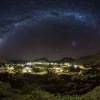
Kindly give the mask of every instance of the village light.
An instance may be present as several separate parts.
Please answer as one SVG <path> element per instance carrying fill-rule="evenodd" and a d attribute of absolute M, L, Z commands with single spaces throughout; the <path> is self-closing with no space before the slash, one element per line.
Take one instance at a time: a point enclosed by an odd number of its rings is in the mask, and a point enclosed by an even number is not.
<path fill-rule="evenodd" d="M 31 64 L 33 63 L 29 62 L 25 65 L 33 65 Z"/>
<path fill-rule="evenodd" d="M 26 67 L 21 71 L 24 73 L 28 73 L 32 72 L 32 68 L 30 67 Z"/>
<path fill-rule="evenodd" d="M 75 63 L 74 67 L 75 69 L 78 68 L 79 65 L 76 65 Z"/>
<path fill-rule="evenodd" d="M 73 64 L 69 63 L 64 63 L 65 66 L 71 66 Z"/>

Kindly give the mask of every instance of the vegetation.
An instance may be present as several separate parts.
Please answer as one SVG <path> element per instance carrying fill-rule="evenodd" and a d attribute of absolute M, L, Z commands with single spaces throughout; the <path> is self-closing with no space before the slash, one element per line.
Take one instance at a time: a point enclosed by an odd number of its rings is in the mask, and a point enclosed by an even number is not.
<path fill-rule="evenodd" d="M 99 100 L 100 98 L 100 78 L 100 72 L 96 69 L 92 69 L 90 70 L 84 70 L 82 71 L 82 75 L 74 75 L 62 74 L 58 74 L 53 71 L 50 72 L 50 75 L 48 75 L 48 73 L 43 75 L 33 74 L 28 74 L 30 73 L 23 74 L 20 76 L 16 75 L 20 73 L 15 74 L 4 72 L 0 74 L 1 77 L 7 79 L 6 81 L 2 80 L 1 81 L 3 82 L 0 82 L 0 100 L 36 100 Z"/>
<path fill-rule="evenodd" d="M 1 100 L 100 100 L 100 86 L 97 87 L 90 92 L 86 93 L 88 94 L 82 95 L 71 95 L 73 96 L 66 95 L 68 96 L 57 94 L 58 95 L 50 94 L 50 93 L 45 91 L 38 88 L 35 87 L 37 86 L 31 85 L 32 86 L 29 85 L 20 90 L 13 89 L 10 93 L 11 94 L 7 94 L 6 92 L 8 91 L 6 88 L 5 96 L 4 94 L 2 99 L 0 99 Z M 2 85 L 4 84 L 0 85 L 0 88 Z"/>
<path fill-rule="evenodd" d="M 59 71 L 60 65 L 58 66 L 57 64 L 57 69 L 54 69 L 55 66 L 53 64 L 45 65 L 41 65 L 37 64 L 33 67 L 34 66 L 29 67 L 32 68 L 32 73 L 27 73 L 29 72 L 23 73 L 21 73 L 24 67 L 25 70 L 25 67 L 20 65 L 16 65 L 15 71 L 12 73 L 12 71 L 6 71 L 8 70 L 2 71 L 0 73 L 0 100 L 100 100 L 100 62 L 99 57 L 100 59 L 100 54 L 97 55 L 89 56 L 81 58 L 75 61 L 77 65 L 78 63 L 83 65 L 82 66 L 85 68 L 79 68 L 79 67 L 75 69 L 74 67 L 74 60 L 69 58 L 64 58 L 64 61 L 70 59 L 71 63 L 72 61 L 73 63 L 70 67 L 64 67 L 62 72 L 60 73 Z M 47 59 L 43 58 L 39 59 L 42 61 L 46 61 L 50 62 Z M 88 65 L 90 66 L 87 66 Z M 43 73 L 44 72 L 46 73 Z"/>

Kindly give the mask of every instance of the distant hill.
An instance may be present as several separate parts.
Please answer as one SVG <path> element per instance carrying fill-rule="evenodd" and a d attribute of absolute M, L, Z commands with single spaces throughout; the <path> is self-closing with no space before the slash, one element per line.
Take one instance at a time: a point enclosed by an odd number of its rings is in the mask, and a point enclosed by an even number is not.
<path fill-rule="evenodd" d="M 41 57 L 43 58 L 35 59 L 34 61 L 46 62 L 50 62 L 49 61 L 47 58 Z"/>
<path fill-rule="evenodd" d="M 65 57 L 61 59 L 56 61 L 56 62 L 61 63 L 69 62 L 73 62 L 75 59 L 67 57 Z"/>
<path fill-rule="evenodd" d="M 48 59 L 43 57 L 44 58 L 35 59 L 34 61 L 47 62 L 55 62 L 60 63 L 69 62 L 73 62 L 74 60 L 74 59 L 67 57 L 61 58 L 63 59 L 53 61 L 49 60 Z"/>
<path fill-rule="evenodd" d="M 27 60 L 8 60 L 8 63 L 12 63 L 19 64 L 27 63 L 29 61 Z"/>
<path fill-rule="evenodd" d="M 38 59 L 30 60 L 7 60 L 9 61 L 5 60 L 0 59 L 0 64 L 5 63 L 26 63 L 32 61 L 46 62 L 53 62 L 62 63 L 69 62 L 78 64 L 82 64 L 87 65 L 85 64 L 94 65 L 100 65 L 100 52 L 98 53 L 97 54 L 88 56 L 82 57 L 78 59 L 74 59 L 69 57 L 65 57 L 59 60 L 51 61 L 44 57 Z"/>
<path fill-rule="evenodd" d="M 7 61 L 2 59 L 0 59 L 0 64 L 4 64 L 8 62 Z"/>
<path fill-rule="evenodd" d="M 95 54 L 97 55 L 92 55 L 79 58 L 80 59 L 75 60 L 76 63 L 81 64 L 86 64 L 99 65 L 100 63 L 100 53 Z"/>

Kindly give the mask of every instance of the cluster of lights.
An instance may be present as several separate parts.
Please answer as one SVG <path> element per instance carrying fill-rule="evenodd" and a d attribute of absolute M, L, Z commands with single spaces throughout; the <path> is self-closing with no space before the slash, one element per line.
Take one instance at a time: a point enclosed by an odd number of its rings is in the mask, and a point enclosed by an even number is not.
<path fill-rule="evenodd" d="M 25 67 L 22 71 L 23 73 L 27 73 L 25 72 L 31 73 L 32 72 L 32 68 L 28 67 Z"/>

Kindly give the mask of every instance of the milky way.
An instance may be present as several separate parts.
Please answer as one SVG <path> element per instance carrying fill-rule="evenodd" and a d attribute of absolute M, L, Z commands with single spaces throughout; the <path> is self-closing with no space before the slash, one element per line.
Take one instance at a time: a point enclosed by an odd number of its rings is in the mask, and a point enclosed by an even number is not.
<path fill-rule="evenodd" d="M 95 53 L 100 51 L 100 28 L 99 22 L 100 24 L 99 14 L 79 10 L 69 9 L 53 8 L 49 8 L 51 9 L 44 9 L 32 10 L 26 13 L 22 14 L 17 14 L 12 15 L 9 13 L 4 14 L 4 17 L 1 17 L 0 26 L 0 52 L 1 50 L 0 55 L 2 58 L 11 59 L 32 59 L 42 57 L 46 57 L 49 59 L 58 59 L 66 56 L 67 57 L 73 57 L 75 58 Z"/>

